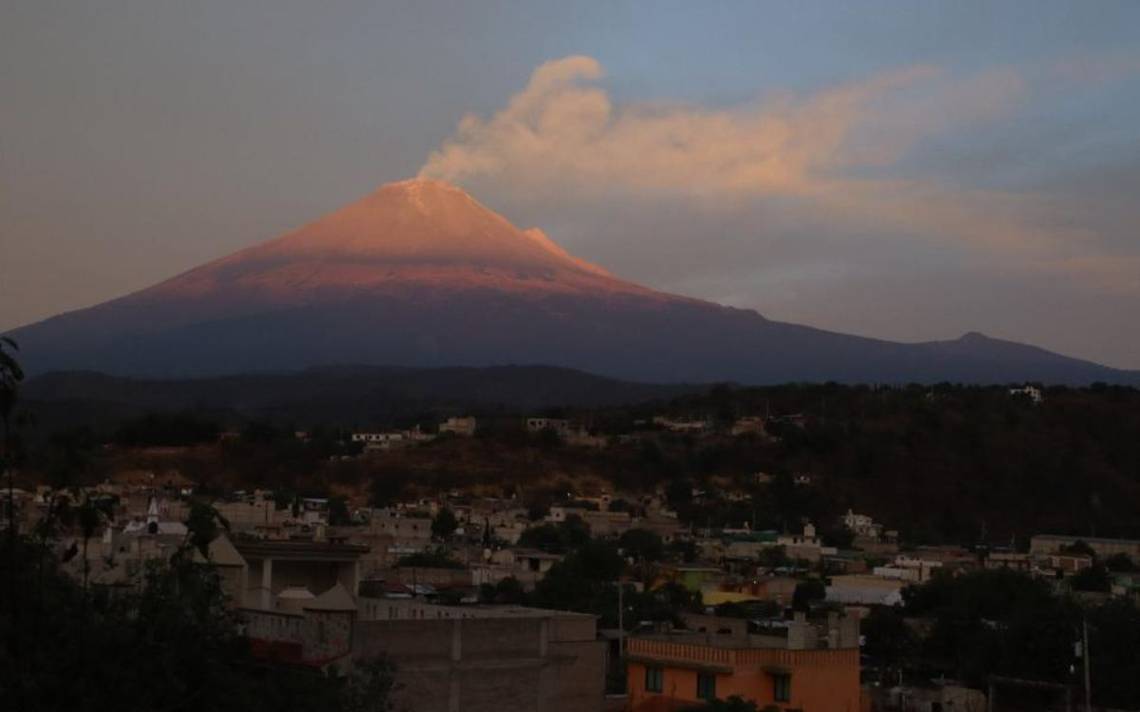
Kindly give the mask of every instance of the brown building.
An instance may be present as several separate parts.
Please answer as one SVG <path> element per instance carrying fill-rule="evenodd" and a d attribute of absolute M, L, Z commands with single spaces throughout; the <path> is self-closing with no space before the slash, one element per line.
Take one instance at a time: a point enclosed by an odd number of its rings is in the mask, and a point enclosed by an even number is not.
<path fill-rule="evenodd" d="M 358 660 L 384 655 L 395 663 L 397 688 L 395 695 L 396 709 L 420 712 L 499 712 L 503 710 L 546 712 L 600 711 L 604 698 L 605 644 L 596 639 L 596 620 L 592 615 L 512 606 L 438 606 L 414 600 L 359 599 L 359 619 L 354 630 L 353 657 Z"/>

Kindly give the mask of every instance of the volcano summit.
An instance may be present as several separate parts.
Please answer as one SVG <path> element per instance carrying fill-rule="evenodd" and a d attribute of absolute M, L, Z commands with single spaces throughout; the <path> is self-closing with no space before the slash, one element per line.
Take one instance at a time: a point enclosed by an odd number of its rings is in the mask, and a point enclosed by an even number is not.
<path fill-rule="evenodd" d="M 514 363 L 559 365 L 635 380 L 764 383 L 798 380 L 995 382 L 1033 380 L 1050 382 L 1139 381 L 1138 375 L 975 334 L 952 341 L 903 344 L 839 334 L 765 319 L 758 313 L 659 292 L 623 280 L 566 252 L 538 229 L 521 230 L 456 187 L 441 182 L 416 179 L 391 184 L 296 231 L 201 266 L 149 288 L 87 309 L 66 313 L 13 331 L 27 362 L 37 372 L 71 369 L 97 370 L 121 375 L 180 376 L 288 370 L 324 365 L 481 366 Z"/>

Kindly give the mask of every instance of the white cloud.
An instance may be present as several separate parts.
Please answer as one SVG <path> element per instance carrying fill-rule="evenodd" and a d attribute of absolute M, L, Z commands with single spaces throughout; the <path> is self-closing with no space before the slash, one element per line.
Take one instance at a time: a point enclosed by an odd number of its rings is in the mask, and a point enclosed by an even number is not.
<path fill-rule="evenodd" d="M 810 94 L 779 93 L 737 106 L 709 107 L 658 102 L 615 102 L 603 87 L 604 68 L 593 58 L 576 56 L 545 63 L 535 70 L 526 86 L 490 117 L 468 115 L 422 166 L 421 175 L 461 183 L 511 217 L 543 226 L 558 241 L 621 274 L 661 288 L 760 308 L 780 302 L 793 308 L 789 314 L 838 313 L 835 295 L 881 282 L 898 285 L 905 274 L 924 275 L 935 284 L 999 293 L 1011 282 L 1041 285 L 1064 283 L 1068 294 L 1140 306 L 1140 282 L 1133 273 L 1139 256 L 1111 244 L 1118 233 L 1106 220 L 1079 217 L 1105 212 L 1072 189 L 1066 194 L 1002 187 L 983 178 L 961 181 L 939 163 L 954 163 L 953 143 L 992 126 L 1014 132 L 1019 109 L 1058 88 L 1049 84 L 1056 71 L 1002 67 L 960 76 L 929 66 L 907 67 Z M 976 328 L 1006 328 L 1030 308 L 1012 301 L 989 314 L 968 315 Z M 914 314 L 891 331 L 929 334 L 933 324 L 962 322 L 961 316 Z M 898 303 L 880 303 L 882 314 L 907 314 L 905 294 Z M 851 303 L 863 304 L 857 292 L 847 292 Z M 873 290 L 880 301 L 890 289 Z M 806 308 L 809 299 L 825 300 Z"/>

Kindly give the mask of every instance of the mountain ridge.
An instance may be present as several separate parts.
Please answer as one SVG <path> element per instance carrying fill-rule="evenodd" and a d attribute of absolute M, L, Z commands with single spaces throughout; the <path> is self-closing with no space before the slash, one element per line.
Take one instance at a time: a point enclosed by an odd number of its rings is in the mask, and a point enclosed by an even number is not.
<path fill-rule="evenodd" d="M 284 235 L 206 263 L 146 289 L 14 330 L 31 373 L 89 368 L 119 375 L 176 377 L 289 370 L 347 362 L 425 367 L 463 366 L 482 367 L 516 363 L 548 364 L 635 381 L 773 383 L 789 381 L 902 382 L 917 381 L 1089 383 L 1096 380 L 1140 384 L 1140 372 L 1129 372 L 970 332 L 955 340 L 900 343 L 769 320 L 757 312 L 661 292 L 622 279 L 565 251 L 537 228 L 520 229 L 458 188 L 436 181 L 415 179 L 385 185 L 367 196 Z"/>

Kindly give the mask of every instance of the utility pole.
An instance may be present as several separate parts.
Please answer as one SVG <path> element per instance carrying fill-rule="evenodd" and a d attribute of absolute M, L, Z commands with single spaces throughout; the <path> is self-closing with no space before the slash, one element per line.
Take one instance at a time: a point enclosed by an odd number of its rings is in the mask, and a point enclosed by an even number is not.
<path fill-rule="evenodd" d="M 1084 669 L 1085 707 L 1086 712 L 1092 712 L 1091 699 L 1090 654 L 1087 616 L 1083 616 L 1082 621 L 1082 654 Z"/>
<path fill-rule="evenodd" d="M 618 581 L 618 631 L 619 653 L 619 659 L 624 656 L 624 612 L 623 591 L 624 587 L 620 578 Z"/>

